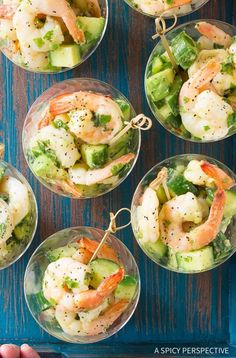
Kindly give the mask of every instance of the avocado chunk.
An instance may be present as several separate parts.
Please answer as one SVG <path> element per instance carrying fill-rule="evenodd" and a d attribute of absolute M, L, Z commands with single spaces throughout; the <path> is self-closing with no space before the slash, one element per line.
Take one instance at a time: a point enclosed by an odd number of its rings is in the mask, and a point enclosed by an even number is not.
<path fill-rule="evenodd" d="M 69 257 L 73 256 L 73 255 L 76 251 L 76 246 L 74 246 L 69 244 L 64 246 L 50 250 L 46 253 L 46 255 L 49 261 L 52 262 L 56 261 L 61 258 L 65 257 Z"/>
<path fill-rule="evenodd" d="M 156 257 L 158 259 L 164 258 L 162 257 L 165 256 L 167 252 L 167 246 L 160 240 L 162 239 L 158 239 L 156 242 L 152 242 L 150 241 L 143 244 L 142 245 L 147 252 L 148 253 L 152 256 Z"/>
<path fill-rule="evenodd" d="M 186 192 L 191 192 L 195 195 L 199 194 L 198 193 L 198 190 L 194 184 L 185 179 L 184 175 L 180 174 L 174 169 L 169 168 L 169 178 L 167 182 L 167 185 L 169 189 L 171 196 L 173 197 L 177 195 L 178 196 L 184 194 L 188 193 Z"/>
<path fill-rule="evenodd" d="M 148 93 L 154 102 L 155 101 L 159 101 L 163 99 L 169 94 L 171 86 L 173 83 L 175 75 L 173 69 L 168 68 L 164 70 L 153 75 L 146 80 L 146 86 Z"/>
<path fill-rule="evenodd" d="M 174 269 L 178 269 L 178 265 L 176 257 L 176 253 L 172 248 L 168 247 L 168 262 L 167 264 L 170 268 Z"/>
<path fill-rule="evenodd" d="M 32 233 L 33 227 L 32 229 L 32 224 L 34 220 L 32 213 L 32 211 L 30 211 L 23 219 L 14 229 L 14 232 L 13 232 L 17 240 L 27 240 L 30 236 Z"/>
<path fill-rule="evenodd" d="M 231 190 L 227 190 L 225 191 L 226 197 L 226 201 L 224 211 L 224 217 L 227 218 L 231 217 L 236 215 L 236 192 L 235 192 Z M 206 199 L 208 204 L 211 205 L 214 198 L 214 195 L 215 189 L 207 188 L 206 190 L 207 194 L 207 198 Z"/>
<path fill-rule="evenodd" d="M 106 162 L 108 157 L 107 147 L 108 146 L 103 144 L 97 145 L 82 144 L 81 147 L 81 153 L 83 161 L 91 168 L 93 169 L 102 167 Z"/>
<path fill-rule="evenodd" d="M 91 271 L 91 277 L 90 284 L 93 288 L 97 288 L 102 281 L 107 277 L 114 273 L 119 269 L 119 265 L 111 260 L 105 259 L 95 259 L 88 265 Z"/>
<path fill-rule="evenodd" d="M 172 38 L 171 45 L 172 51 L 176 60 L 177 64 L 183 68 L 185 70 L 187 70 L 193 63 L 196 59 L 198 55 L 199 51 L 197 44 L 185 31 L 183 31 L 177 35 L 173 40 Z"/>
<path fill-rule="evenodd" d="M 56 50 L 52 51 L 49 52 L 49 59 L 51 66 L 58 67 L 66 67 L 71 68 L 75 66 L 80 63 L 81 60 L 80 49 L 79 45 L 75 44 L 70 44 L 72 45 L 63 45 L 59 46 Z"/>
<path fill-rule="evenodd" d="M 125 275 L 123 279 L 118 285 L 114 292 L 115 298 L 119 299 L 132 300 L 136 292 L 137 285 L 137 281 L 135 278 L 135 277 L 129 275 Z"/>
<path fill-rule="evenodd" d="M 177 116 L 179 113 L 179 103 L 178 105 L 179 94 L 182 84 L 183 81 L 179 75 L 177 75 L 174 80 L 174 82 L 172 86 L 169 94 L 165 99 L 166 104 L 167 104 L 170 109 L 171 113 L 175 116 Z"/>
<path fill-rule="evenodd" d="M 130 106 L 125 100 L 118 98 L 114 101 L 119 105 L 119 106 L 121 110 L 123 115 L 123 119 L 126 121 L 129 121 L 130 119 L 131 114 L 131 110 Z"/>
<path fill-rule="evenodd" d="M 233 248 L 230 241 L 223 232 L 219 232 L 215 239 L 212 242 L 213 249 L 214 255 L 215 260 L 220 260 L 229 255 Z"/>
<path fill-rule="evenodd" d="M 56 166 L 51 158 L 49 158 L 46 154 L 42 154 L 36 158 L 32 164 L 32 171 L 38 176 L 47 179 L 67 179 L 67 175 L 68 176 L 66 171 Z"/>
<path fill-rule="evenodd" d="M 160 57 L 159 56 L 155 56 L 157 57 L 154 57 L 152 64 L 152 73 L 153 75 L 159 72 L 163 69 L 163 63 Z"/>
<path fill-rule="evenodd" d="M 214 261 L 213 250 L 212 246 L 207 246 L 199 250 L 188 252 L 178 252 L 176 255 L 178 266 L 179 264 L 179 269 L 184 270 L 182 271 L 192 272 L 201 271 L 210 268 L 214 265 Z"/>
<path fill-rule="evenodd" d="M 80 45 L 80 49 L 82 54 L 84 54 L 88 52 L 92 46 L 94 46 L 99 38 L 101 37 L 105 24 L 105 19 L 102 17 L 98 18 L 94 17 L 78 16 L 77 19 L 77 26 L 83 30 L 85 35 L 86 43 Z"/>

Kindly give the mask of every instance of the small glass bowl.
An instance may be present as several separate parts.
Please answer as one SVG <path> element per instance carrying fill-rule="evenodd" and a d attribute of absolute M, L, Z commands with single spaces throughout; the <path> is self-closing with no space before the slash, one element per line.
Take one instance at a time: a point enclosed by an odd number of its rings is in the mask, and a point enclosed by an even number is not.
<path fill-rule="evenodd" d="M 8 244 L 9 248 L 9 252 L 4 258 L 0 258 L 0 271 L 8 267 L 17 261 L 26 251 L 30 245 L 34 237 L 36 231 L 38 219 L 38 214 L 37 203 L 33 192 L 31 187 L 25 178 L 17 169 L 13 167 L 8 163 L 0 159 L 0 165 L 6 167 L 5 176 L 10 176 L 15 178 L 27 187 L 30 203 L 32 224 L 26 237 L 21 240 L 14 240 Z"/>
<path fill-rule="evenodd" d="M 12 54 L 10 49 L 9 51 L 8 45 L 5 40 L 0 37 L 0 49 L 3 54 L 12 62 L 17 66 L 30 72 L 42 74 L 51 74 L 62 73 L 73 69 L 79 66 L 87 60 L 96 50 L 100 44 L 105 34 L 108 22 L 108 1 L 106 0 L 98 0 L 99 3 L 101 8 L 102 16 L 105 20 L 104 27 L 102 33 L 100 37 L 96 42 L 89 50 L 89 51 L 84 53 L 81 57 L 81 61 L 79 63 L 72 67 L 67 67 L 56 70 L 49 69 L 44 71 L 43 70 L 39 70 L 31 69 L 27 67 L 20 63 L 20 60 L 17 61 L 17 56 L 15 60 Z M 0 5 L 3 4 L 3 0 L 0 0 Z"/>
<path fill-rule="evenodd" d="M 161 41 L 159 41 L 153 50 L 149 58 L 146 66 L 145 75 L 145 93 L 147 101 L 152 112 L 154 116 L 161 125 L 167 130 L 171 133 L 182 139 L 193 142 L 202 143 L 216 142 L 224 139 L 234 134 L 236 130 L 232 131 L 230 130 L 228 134 L 223 138 L 220 139 L 206 140 L 197 139 L 190 135 L 190 133 L 185 130 L 181 134 L 181 130 L 170 125 L 168 125 L 160 115 L 156 113 L 156 108 L 155 104 L 151 99 L 148 94 L 146 83 L 147 79 L 150 75 L 151 71 L 152 60 L 156 55 L 160 55 L 165 52 L 163 47 Z M 218 20 L 206 19 L 199 19 L 182 24 L 169 32 L 168 32 L 166 36 L 169 41 L 178 35 L 180 32 L 185 31 L 189 35 L 195 40 L 197 41 L 201 35 L 199 33 L 195 28 L 196 24 L 201 21 L 205 21 L 214 25 L 218 27 L 227 33 L 232 36 L 236 35 L 236 27 L 232 25 Z"/>
<path fill-rule="evenodd" d="M 91 91 L 117 99 L 121 99 L 127 102 L 130 107 L 130 119 L 136 116 L 134 109 L 128 100 L 119 91 L 108 84 L 98 80 L 85 78 L 78 78 L 64 81 L 56 84 L 43 93 L 32 105 L 26 117 L 23 128 L 22 139 L 24 154 L 28 164 L 33 173 L 32 166 L 28 155 L 27 154 L 29 149 L 28 147 L 31 136 L 37 129 L 38 122 L 41 118 L 42 114 L 48 105 L 50 100 L 59 95 L 66 93 L 71 93 L 77 91 Z M 132 151 L 135 155 L 135 157 L 130 168 L 122 172 L 122 176 L 114 183 L 109 183 L 104 186 L 98 188 L 98 189 L 94 194 L 93 186 L 86 186 L 86 188 L 82 190 L 83 194 L 79 199 L 95 198 L 111 191 L 123 182 L 131 172 L 137 160 L 141 143 L 141 133 L 140 129 L 133 130 L 132 145 Z M 71 195 L 73 194 L 66 193 L 57 187 L 52 185 L 45 180 L 38 177 L 34 174 L 42 184 L 55 193 L 71 198 L 78 199 L 78 197 Z"/>
<path fill-rule="evenodd" d="M 157 173 L 164 167 L 168 168 L 175 166 L 177 162 L 179 166 L 185 166 L 192 160 L 204 160 L 210 163 L 214 164 L 224 171 L 236 182 L 236 174 L 224 164 L 214 159 L 204 155 L 196 154 L 185 154 L 183 155 L 179 155 L 169 158 L 168 158 L 157 164 L 149 170 L 139 183 L 133 196 L 131 207 L 131 220 L 133 232 L 137 242 L 146 255 L 154 262 L 164 268 L 171 271 L 179 273 L 191 274 L 195 273 L 204 272 L 212 269 L 220 265 L 226 261 L 235 253 L 236 249 L 236 217 L 233 217 L 228 227 L 227 228 L 226 235 L 230 240 L 232 246 L 232 250 L 226 256 L 221 259 L 217 259 L 214 265 L 203 270 L 199 271 L 188 271 L 179 269 L 172 266 L 168 264 L 168 259 L 167 255 L 161 258 L 154 252 L 152 248 L 145 247 L 140 238 L 138 230 L 137 212 L 137 208 L 140 204 L 140 201 L 144 192 L 144 189 L 157 177 Z M 236 185 L 231 189 L 236 192 Z"/>
<path fill-rule="evenodd" d="M 171 10 L 165 14 L 164 13 L 163 17 L 168 19 L 173 17 L 172 14 L 176 14 L 179 17 L 189 15 L 198 10 L 206 4 L 209 0 L 194 0 L 194 3 L 193 3 L 189 5 L 184 5 L 184 10 L 180 8 L 179 7 Z M 129 6 L 138 12 L 142 14 L 151 18 L 155 18 L 161 14 L 158 13 L 153 15 L 145 11 L 143 11 L 137 6 L 133 0 L 124 0 Z M 155 0 L 151 0 L 151 2 L 153 1 Z"/>
<path fill-rule="evenodd" d="M 129 320 L 133 314 L 137 306 L 140 294 L 140 277 L 138 268 L 134 258 L 125 245 L 118 239 L 114 236 L 110 234 L 107 240 L 107 244 L 111 246 L 118 254 L 120 259 L 124 266 L 125 273 L 134 276 L 137 281 L 137 288 L 133 299 L 127 308 L 119 318 L 107 329 L 106 333 L 102 333 L 94 336 L 84 336 L 76 337 L 65 333 L 58 324 L 50 324 L 41 317 L 37 309 L 37 302 L 31 297 L 42 291 L 42 282 L 45 271 L 50 262 L 47 257 L 48 250 L 55 249 L 70 243 L 76 242 L 79 238 L 86 237 L 97 242 L 101 241 L 105 233 L 103 230 L 90 227 L 75 227 L 62 230 L 48 237 L 36 250 L 33 254 L 27 266 L 24 281 L 24 286 L 25 298 L 29 309 L 33 317 L 40 326 L 51 335 L 63 341 L 74 343 L 94 343 L 108 338 L 118 332 Z"/>

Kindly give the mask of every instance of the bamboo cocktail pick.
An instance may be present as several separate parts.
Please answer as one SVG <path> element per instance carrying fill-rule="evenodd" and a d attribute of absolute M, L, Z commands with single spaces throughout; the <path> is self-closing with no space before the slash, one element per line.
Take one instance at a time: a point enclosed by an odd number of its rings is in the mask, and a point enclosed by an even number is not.
<path fill-rule="evenodd" d="M 113 235 L 117 231 L 121 230 L 129 226 L 131 222 L 131 220 L 126 224 L 122 226 L 118 227 L 116 225 L 116 219 L 119 214 L 124 211 L 130 212 L 128 213 L 131 214 L 131 210 L 127 208 L 123 208 L 119 210 L 118 210 L 116 214 L 114 215 L 111 211 L 110 216 L 110 223 L 107 230 L 106 229 L 105 234 L 90 260 L 89 263 L 95 259 L 98 253 L 102 247 L 105 243 L 108 237 L 112 232 Z"/>
<path fill-rule="evenodd" d="M 3 160 L 4 156 L 5 148 L 4 144 L 0 143 L 0 159 Z"/>
<path fill-rule="evenodd" d="M 143 114 L 139 114 L 128 122 L 126 121 L 124 122 L 126 125 L 109 143 L 110 145 L 114 143 L 121 137 L 129 130 L 132 128 L 133 129 L 137 129 L 144 130 L 142 131 L 148 130 L 152 127 L 152 123 L 151 119 L 147 117 Z"/>
<path fill-rule="evenodd" d="M 177 72 L 178 70 L 178 66 L 175 59 L 173 55 L 168 41 L 165 35 L 168 32 L 173 29 L 176 25 L 178 20 L 176 15 L 174 13 L 173 15 L 174 19 L 174 23 L 169 27 L 167 27 L 166 22 L 166 21 L 163 17 L 164 12 L 163 14 L 156 18 L 155 20 L 156 30 L 156 34 L 152 36 L 152 39 L 156 39 L 156 38 L 160 37 L 162 44 L 168 55 L 173 67 Z"/>

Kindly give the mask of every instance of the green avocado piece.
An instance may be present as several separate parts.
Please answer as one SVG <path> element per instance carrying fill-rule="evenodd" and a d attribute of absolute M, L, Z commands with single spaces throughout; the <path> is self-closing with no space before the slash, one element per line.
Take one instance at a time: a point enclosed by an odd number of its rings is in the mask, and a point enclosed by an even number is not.
<path fill-rule="evenodd" d="M 165 99 L 166 104 L 167 104 L 170 109 L 171 113 L 175 116 L 177 116 L 179 113 L 179 103 L 178 105 L 179 94 L 182 84 L 182 78 L 178 75 L 177 75 L 174 80 L 174 82 L 170 90 L 170 92 L 168 96 Z"/>
<path fill-rule="evenodd" d="M 159 72 L 163 69 L 163 63 L 160 57 L 159 56 L 155 56 L 157 57 L 154 57 L 152 64 L 152 75 L 153 75 Z"/>
<path fill-rule="evenodd" d="M 167 246 L 160 240 L 162 239 L 159 239 L 155 242 L 151 242 L 151 241 L 143 243 L 142 245 L 147 252 L 151 255 L 156 257 L 159 259 L 163 258 L 163 256 L 165 256 L 167 252 Z"/>
<path fill-rule="evenodd" d="M 196 59 L 198 55 L 199 51 L 197 44 L 185 31 L 183 31 L 177 35 L 173 40 L 172 38 L 171 45 L 172 51 L 176 60 L 177 64 L 183 68 L 185 70 L 187 70 L 193 63 Z"/>
<path fill-rule="evenodd" d="M 80 46 L 76 44 L 71 44 L 69 45 L 63 45 L 59 46 L 56 50 L 52 51 L 49 52 L 49 57 L 50 65 L 54 67 L 66 67 L 71 68 L 75 66 L 80 63 L 81 59 L 80 50 Z"/>
<path fill-rule="evenodd" d="M 91 168 L 93 169 L 102 167 L 106 162 L 108 157 L 107 145 L 104 144 L 96 145 L 82 144 L 80 149 L 83 161 Z"/>
<path fill-rule="evenodd" d="M 175 75 L 173 69 L 169 68 L 157 73 L 146 79 L 146 88 L 148 93 L 153 101 L 159 101 L 165 98 L 169 93 L 172 85 L 174 81 Z"/>
<path fill-rule="evenodd" d="M 193 272 L 200 271 L 211 268 L 214 264 L 214 259 L 213 250 L 212 246 L 207 246 L 199 250 L 188 252 L 177 252 L 176 256 L 178 265 L 180 270 L 186 271 L 189 272 Z"/>
<path fill-rule="evenodd" d="M 21 240 L 27 239 L 32 233 L 32 224 L 34 219 L 33 216 L 32 211 L 30 211 L 23 219 L 14 229 L 14 234 L 16 238 L 16 239 Z"/>
<path fill-rule="evenodd" d="M 115 101 L 119 106 L 123 114 L 123 118 L 125 121 L 129 121 L 130 119 L 131 114 L 131 110 L 130 106 L 125 100 L 118 98 L 116 99 L 115 100 Z"/>
<path fill-rule="evenodd" d="M 36 158 L 32 164 L 32 171 L 38 176 L 47 179 L 67 179 L 67 172 L 63 169 L 57 167 L 52 160 L 46 154 L 42 154 Z"/>
<path fill-rule="evenodd" d="M 195 185 L 190 182 L 187 180 L 185 178 L 182 174 L 177 174 L 179 173 L 175 170 L 169 170 L 169 178 L 167 182 L 167 185 L 169 189 L 170 193 L 172 197 L 177 196 L 184 194 L 188 193 L 186 192 L 191 192 L 195 195 L 199 194 L 198 193 L 198 190 Z"/>
<path fill-rule="evenodd" d="M 93 39 L 96 39 L 100 37 L 104 28 L 105 22 L 105 18 L 101 17 L 92 17 L 82 16 L 78 16 L 76 21 L 79 28 L 81 28 L 84 32 L 86 38 L 86 33 L 89 33 Z"/>
<path fill-rule="evenodd" d="M 135 278 L 135 277 L 129 275 L 125 275 L 123 279 L 118 285 L 114 292 L 115 298 L 119 299 L 132 300 L 135 294 L 137 286 L 137 281 Z"/>

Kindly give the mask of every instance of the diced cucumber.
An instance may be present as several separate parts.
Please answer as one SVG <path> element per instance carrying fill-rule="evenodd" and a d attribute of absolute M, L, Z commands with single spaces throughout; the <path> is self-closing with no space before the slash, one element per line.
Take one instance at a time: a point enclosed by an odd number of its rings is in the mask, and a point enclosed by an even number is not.
<path fill-rule="evenodd" d="M 181 76 L 177 75 L 174 80 L 174 82 L 172 86 L 169 94 L 165 99 L 166 104 L 168 105 L 173 115 L 176 116 L 179 114 L 179 106 L 178 102 L 180 89 L 181 89 L 182 83 L 183 82 Z"/>
<path fill-rule="evenodd" d="M 179 129 L 182 123 L 182 120 L 180 115 L 175 116 L 175 115 L 172 114 L 168 116 L 165 121 L 169 126 L 174 128 L 175 129 Z"/>
<path fill-rule="evenodd" d="M 163 69 L 163 63 L 160 57 L 158 56 L 157 56 L 153 59 L 152 66 L 152 73 L 153 75 L 159 72 Z"/>
<path fill-rule="evenodd" d="M 86 33 L 88 33 L 91 35 L 90 38 L 96 39 L 100 37 L 104 28 L 105 22 L 105 18 L 101 17 L 97 18 L 98 17 L 90 17 L 82 16 L 78 16 L 77 19 L 77 24 L 84 32 L 86 37 L 87 34 Z"/>
<path fill-rule="evenodd" d="M 109 158 L 114 160 L 115 159 L 122 156 L 122 155 L 127 154 L 130 150 L 130 144 L 132 140 L 133 136 L 133 130 L 130 130 L 127 132 L 114 143 L 108 147 L 108 156 Z"/>
<path fill-rule="evenodd" d="M 165 193 L 164 189 L 162 185 L 159 185 L 158 189 L 155 190 L 159 201 L 162 205 L 163 204 L 168 200 Z"/>
<path fill-rule="evenodd" d="M 115 100 L 115 101 L 119 106 L 123 114 L 123 117 L 125 121 L 129 121 L 130 119 L 131 114 L 131 110 L 130 106 L 125 100 L 118 98 L 116 99 Z"/>
<path fill-rule="evenodd" d="M 76 250 L 76 245 L 71 245 L 70 244 L 51 250 L 49 250 L 46 254 L 47 257 L 50 262 L 52 262 L 56 261 L 61 258 L 66 257 L 72 257 L 74 253 L 75 253 L 77 249 Z"/>
<path fill-rule="evenodd" d="M 5 174 L 7 167 L 7 165 L 5 163 L 1 162 L 0 165 L 0 182 L 2 180 Z"/>
<path fill-rule="evenodd" d="M 172 268 L 174 269 L 178 269 L 178 264 L 176 256 L 176 250 L 175 252 L 172 248 L 168 247 L 168 261 L 167 265 Z"/>
<path fill-rule="evenodd" d="M 183 31 L 177 35 L 171 42 L 171 47 L 175 58 L 178 65 L 179 65 L 185 70 L 187 70 L 193 63 L 196 59 L 198 55 L 199 51 L 197 44 L 185 31 Z"/>
<path fill-rule="evenodd" d="M 229 255 L 229 254 L 232 250 L 232 246 L 230 241 L 226 236 L 226 235 L 221 232 L 219 232 L 217 236 L 213 242 L 212 243 L 214 255 L 215 260 L 220 260 Z"/>
<path fill-rule="evenodd" d="M 48 308 L 52 307 L 53 303 L 54 302 L 49 302 L 44 296 L 43 292 L 41 291 L 35 294 L 31 294 L 27 296 L 30 306 L 35 313 L 38 314 L 43 311 L 47 310 Z"/>
<path fill-rule="evenodd" d="M 175 170 L 173 169 L 169 169 L 169 178 L 167 182 L 167 185 L 169 189 L 171 196 L 178 196 L 184 194 L 188 193 L 186 192 L 191 192 L 195 195 L 199 194 L 198 193 L 198 190 L 194 184 L 185 179 L 184 175 L 180 174 Z"/>
<path fill-rule="evenodd" d="M 102 281 L 107 277 L 114 273 L 119 269 L 119 265 L 111 260 L 105 259 L 95 259 L 88 265 L 91 270 L 91 277 L 90 284 L 93 288 L 97 288 Z"/>
<path fill-rule="evenodd" d="M 163 99 L 169 94 L 171 86 L 173 83 L 175 75 L 174 71 L 170 68 L 168 68 L 164 70 L 153 75 L 146 80 L 146 86 L 148 93 L 151 97 L 153 101 L 159 101 Z"/>
<path fill-rule="evenodd" d="M 59 67 L 66 67 L 71 68 L 75 66 L 80 63 L 81 60 L 80 49 L 79 45 L 75 44 L 70 44 L 72 45 L 63 45 L 59 46 L 56 50 L 52 51 L 49 52 L 49 57 L 50 63 L 52 66 Z"/>
<path fill-rule="evenodd" d="M 161 116 L 162 117 L 164 121 L 168 121 L 167 120 L 172 114 L 172 112 L 170 108 L 167 104 L 164 104 L 163 106 L 157 109 L 156 108 L 156 112 L 157 116 Z"/>
<path fill-rule="evenodd" d="M 179 268 L 180 269 L 184 271 L 191 272 L 201 271 L 210 268 L 214 265 L 214 259 L 213 250 L 212 246 L 207 246 L 199 250 L 188 252 L 178 252 L 176 255 L 177 261 Z"/>
<path fill-rule="evenodd" d="M 166 255 L 167 251 L 167 246 L 160 240 L 162 239 L 159 239 L 155 242 L 151 242 L 151 241 L 143 243 L 142 245 L 147 252 L 152 256 L 158 258 L 156 259 L 160 259 L 162 258 Z"/>
<path fill-rule="evenodd" d="M 107 145 L 102 144 L 98 145 L 96 145 L 82 144 L 81 147 L 80 151 L 81 151 L 82 158 L 84 161 L 89 167 L 93 169 L 102 167 L 106 162 L 108 157 Z"/>
<path fill-rule="evenodd" d="M 137 286 L 137 281 L 135 278 L 135 277 L 129 275 L 125 275 L 123 279 L 118 285 L 115 291 L 114 292 L 115 298 L 119 299 L 132 300 L 135 294 Z"/>

